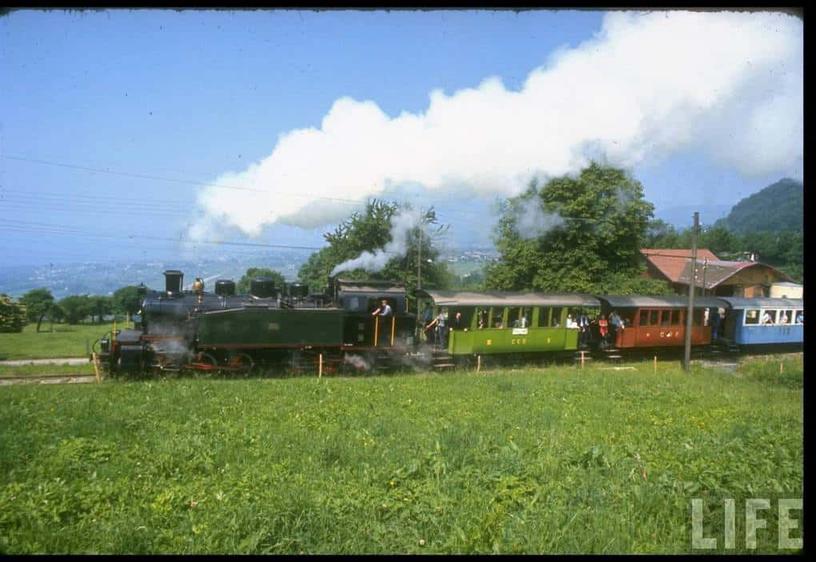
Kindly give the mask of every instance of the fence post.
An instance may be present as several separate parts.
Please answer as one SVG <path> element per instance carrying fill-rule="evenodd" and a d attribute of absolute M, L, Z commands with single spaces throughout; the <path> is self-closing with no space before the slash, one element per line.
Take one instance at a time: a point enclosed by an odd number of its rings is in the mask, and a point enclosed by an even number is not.
<path fill-rule="evenodd" d="M 320 353 L 319 354 L 319 361 L 318 378 L 320 379 L 322 378 L 323 364 L 323 356 L 322 352 Z"/>
<path fill-rule="evenodd" d="M 655 354 L 654 359 L 653 365 L 654 367 L 654 374 L 656 374 L 657 370 L 657 357 Z"/>
<path fill-rule="evenodd" d="M 481 355 L 477 355 L 477 368 L 476 373 L 480 372 L 481 368 Z"/>
<path fill-rule="evenodd" d="M 101 383 L 100 369 L 99 371 L 98 358 L 96 352 L 92 352 L 92 359 L 97 383 Z"/>

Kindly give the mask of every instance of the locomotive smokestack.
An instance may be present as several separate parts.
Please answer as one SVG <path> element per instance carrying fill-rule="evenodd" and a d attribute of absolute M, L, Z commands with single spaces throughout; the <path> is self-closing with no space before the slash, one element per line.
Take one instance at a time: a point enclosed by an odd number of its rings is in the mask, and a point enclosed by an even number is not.
<path fill-rule="evenodd" d="M 169 295 L 181 294 L 182 290 L 183 273 L 178 270 L 168 270 L 164 272 L 165 279 L 166 291 Z"/>

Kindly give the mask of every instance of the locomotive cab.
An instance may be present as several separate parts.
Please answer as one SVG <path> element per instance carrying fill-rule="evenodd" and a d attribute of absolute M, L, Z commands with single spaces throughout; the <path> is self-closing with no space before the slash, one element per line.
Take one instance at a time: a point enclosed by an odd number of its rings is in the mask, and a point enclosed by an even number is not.
<path fill-rule="evenodd" d="M 343 279 L 335 279 L 329 284 L 334 290 L 336 305 L 345 311 L 343 335 L 343 344 L 347 347 L 367 347 L 380 348 L 405 347 L 413 345 L 414 316 L 407 312 L 405 288 L 402 284 L 383 281 L 358 281 Z M 375 314 L 384 300 L 391 309 L 391 314 L 386 316 Z"/>

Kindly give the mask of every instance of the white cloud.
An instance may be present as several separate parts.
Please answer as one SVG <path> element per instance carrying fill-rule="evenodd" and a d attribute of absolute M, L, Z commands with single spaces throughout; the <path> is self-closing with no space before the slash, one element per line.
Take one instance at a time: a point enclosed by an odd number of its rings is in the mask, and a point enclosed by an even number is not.
<path fill-rule="evenodd" d="M 339 98 L 324 117 L 320 128 L 296 129 L 281 136 L 270 155 L 243 171 L 225 173 L 212 183 L 244 187 L 254 191 L 234 191 L 211 186 L 202 190 L 197 201 L 204 216 L 189 229 L 190 237 L 201 239 L 215 224 L 238 228 L 249 235 L 258 236 L 266 225 L 280 222 L 311 227 L 349 216 L 353 201 L 382 194 L 385 189 L 405 183 L 420 184 L 432 191 L 464 186 L 483 194 L 513 195 L 522 191 L 531 178 L 576 172 L 594 157 L 627 168 L 689 148 L 700 148 L 744 174 L 759 175 L 780 171 L 801 178 L 803 151 L 803 25 L 800 19 L 780 13 L 674 12 L 608 13 L 601 29 L 592 40 L 551 55 L 546 65 L 531 71 L 519 92 L 506 89 L 498 77 L 487 78 L 478 86 L 453 93 L 431 92 L 427 111 L 390 118 L 373 102 Z"/>

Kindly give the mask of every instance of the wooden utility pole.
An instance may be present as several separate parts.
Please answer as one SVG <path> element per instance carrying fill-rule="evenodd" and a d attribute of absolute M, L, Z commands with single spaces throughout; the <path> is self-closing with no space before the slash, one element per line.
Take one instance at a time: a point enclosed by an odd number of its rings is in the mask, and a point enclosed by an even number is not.
<path fill-rule="evenodd" d="M 420 305 L 420 298 L 419 293 L 421 289 L 421 283 L 422 241 L 422 211 L 420 208 L 420 219 L 418 231 L 418 246 L 417 269 L 416 303 L 417 309 L 417 326 L 416 340 L 414 341 L 420 342 L 423 328 L 424 330 L 424 323 L 421 316 Z"/>
<path fill-rule="evenodd" d="M 690 369 L 691 346 L 694 304 L 697 252 L 697 241 L 699 226 L 699 212 L 694 212 L 693 219 L 694 223 L 692 233 L 692 249 L 689 286 L 688 303 L 686 323 L 685 342 L 684 359 L 683 368 L 687 373 Z"/>

